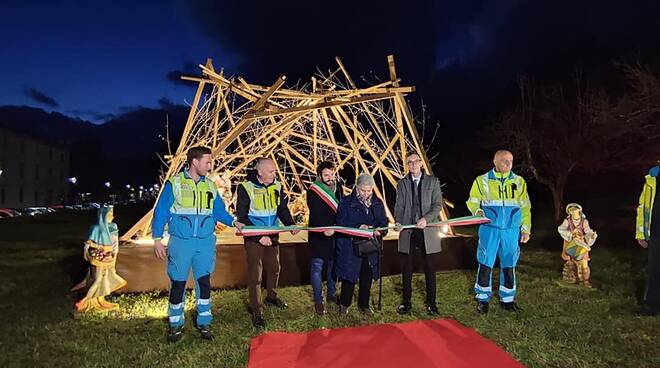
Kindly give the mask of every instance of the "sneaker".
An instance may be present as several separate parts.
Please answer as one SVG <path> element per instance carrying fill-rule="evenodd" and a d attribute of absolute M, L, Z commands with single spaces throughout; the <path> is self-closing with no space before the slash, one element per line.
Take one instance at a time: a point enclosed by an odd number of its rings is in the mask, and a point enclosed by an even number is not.
<path fill-rule="evenodd" d="M 277 297 L 273 299 L 266 298 L 265 300 L 265 304 L 267 305 L 274 306 L 281 309 L 285 309 L 288 308 L 288 305 L 278 297 Z"/>
<path fill-rule="evenodd" d="M 370 317 L 373 316 L 374 312 L 373 311 L 370 307 L 365 307 L 367 308 L 360 308 L 361 313 L 366 317 Z"/>
<path fill-rule="evenodd" d="M 428 314 L 433 315 L 437 315 L 440 313 L 436 304 L 430 304 L 426 306 L 426 310 Z"/>
<path fill-rule="evenodd" d="M 253 327 L 258 328 L 264 328 L 265 326 L 265 321 L 262 314 L 258 313 L 256 313 L 252 315 L 252 323 Z"/>
<path fill-rule="evenodd" d="M 487 314 L 488 312 L 489 306 L 488 302 L 478 302 L 477 305 L 477 312 L 480 314 Z"/>
<path fill-rule="evenodd" d="M 410 313 L 412 309 L 411 304 L 412 303 L 401 303 L 397 308 L 397 313 L 400 314 L 406 314 Z"/>
<path fill-rule="evenodd" d="M 209 325 L 205 325 L 203 326 L 199 326 L 198 328 L 200 335 L 201 338 L 205 340 L 213 340 L 214 338 Z"/>
<path fill-rule="evenodd" d="M 348 315 L 348 308 L 350 308 L 342 305 L 341 306 L 340 304 L 339 313 L 341 315 Z"/>
<path fill-rule="evenodd" d="M 512 312 L 518 312 L 522 310 L 517 306 L 518 305 L 514 302 L 510 302 L 506 303 L 504 302 L 500 302 L 500 307 L 504 310 Z"/>
<path fill-rule="evenodd" d="M 315 311 L 317 315 L 324 315 L 326 312 L 325 308 L 323 304 L 324 303 L 315 303 L 314 305 Z"/>
<path fill-rule="evenodd" d="M 183 338 L 184 327 L 182 326 L 175 326 L 173 327 L 171 326 L 168 333 L 167 340 L 167 341 L 171 343 L 175 343 L 179 341 Z"/>

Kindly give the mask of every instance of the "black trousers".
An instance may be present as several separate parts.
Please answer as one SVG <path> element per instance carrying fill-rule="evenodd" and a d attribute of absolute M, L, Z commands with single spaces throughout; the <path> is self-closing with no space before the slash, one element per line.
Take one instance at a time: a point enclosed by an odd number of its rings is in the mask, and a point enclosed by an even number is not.
<path fill-rule="evenodd" d="M 425 275 L 426 297 L 426 305 L 435 305 L 436 301 L 436 272 L 433 266 L 431 257 L 426 253 L 423 230 L 413 230 L 410 240 L 409 254 L 399 253 L 400 257 L 402 274 L 403 293 L 402 298 L 402 304 L 411 304 L 412 288 L 413 263 L 415 256 L 418 251 L 421 255 Z"/>
<path fill-rule="evenodd" d="M 371 269 L 368 262 L 368 257 L 362 257 L 362 261 L 359 274 L 358 307 L 361 308 L 369 308 L 370 293 L 373 279 Z M 347 307 L 351 305 L 356 283 L 348 281 L 342 280 L 341 286 L 340 301 L 340 305 Z"/>
<path fill-rule="evenodd" d="M 648 249 L 648 253 L 647 274 L 648 276 L 645 297 L 645 301 L 648 306 L 654 310 L 660 312 L 660 237 L 650 238 Z"/>

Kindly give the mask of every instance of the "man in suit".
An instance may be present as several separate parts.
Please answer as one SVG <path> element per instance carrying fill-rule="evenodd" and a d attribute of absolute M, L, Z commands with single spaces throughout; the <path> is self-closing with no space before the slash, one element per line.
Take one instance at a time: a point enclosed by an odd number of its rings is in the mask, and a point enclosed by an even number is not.
<path fill-rule="evenodd" d="M 438 309 L 436 303 L 436 272 L 430 255 L 441 251 L 441 246 L 439 228 L 426 228 L 427 224 L 438 220 L 442 205 L 442 194 L 439 180 L 435 176 L 426 174 L 422 170 L 422 160 L 418 154 L 414 153 L 407 156 L 407 162 L 409 173 L 397 183 L 396 203 L 394 209 L 394 215 L 397 225 L 406 224 L 416 224 L 416 229 L 401 230 L 399 235 L 398 250 L 401 262 L 403 290 L 402 301 L 396 311 L 401 314 L 405 314 L 411 311 L 413 261 L 415 252 L 420 253 L 424 266 L 426 290 L 426 309 L 429 314 L 438 314 Z"/>

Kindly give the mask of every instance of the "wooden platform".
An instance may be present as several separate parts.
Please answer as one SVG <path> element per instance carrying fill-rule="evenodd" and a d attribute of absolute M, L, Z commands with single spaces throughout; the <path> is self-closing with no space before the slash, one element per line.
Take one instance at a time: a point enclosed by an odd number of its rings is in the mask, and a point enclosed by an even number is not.
<path fill-rule="evenodd" d="M 138 242 L 121 245 L 117 263 L 117 271 L 129 284 L 118 292 L 142 292 L 156 290 L 166 291 L 170 285 L 166 270 L 166 262 L 155 258 L 151 241 Z M 246 286 L 247 277 L 246 272 L 247 266 L 242 238 L 224 233 L 218 236 L 215 272 L 211 276 L 211 284 L 214 289 L 225 288 L 242 288 Z M 306 235 L 302 232 L 294 237 L 284 233 L 281 237 L 280 254 L 281 269 L 279 286 L 291 286 L 309 284 L 310 262 L 310 249 L 306 241 Z M 438 270 L 442 271 L 462 269 L 476 269 L 476 238 L 464 236 L 449 236 L 441 239 L 443 251 L 432 256 Z M 391 275 L 401 273 L 397 248 L 397 236 L 388 236 L 384 242 L 383 275 Z M 416 271 L 421 271 L 421 263 L 416 261 Z M 192 287 L 192 275 L 187 286 Z"/>

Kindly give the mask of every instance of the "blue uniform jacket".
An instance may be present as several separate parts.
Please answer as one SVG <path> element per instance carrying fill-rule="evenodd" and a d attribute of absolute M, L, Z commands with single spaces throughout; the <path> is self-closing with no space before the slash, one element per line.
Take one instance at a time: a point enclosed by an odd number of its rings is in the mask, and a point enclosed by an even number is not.
<path fill-rule="evenodd" d="M 227 212 L 225 205 L 220 196 L 216 195 L 214 199 L 212 216 L 206 215 L 174 215 L 169 211 L 174 203 L 174 195 L 171 183 L 168 180 L 165 184 L 162 192 L 154 210 L 152 229 L 152 234 L 154 239 L 163 237 L 165 224 L 168 224 L 168 231 L 171 236 L 184 239 L 206 239 L 215 236 L 215 228 L 216 220 L 228 226 L 232 226 L 234 217 Z"/>

